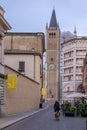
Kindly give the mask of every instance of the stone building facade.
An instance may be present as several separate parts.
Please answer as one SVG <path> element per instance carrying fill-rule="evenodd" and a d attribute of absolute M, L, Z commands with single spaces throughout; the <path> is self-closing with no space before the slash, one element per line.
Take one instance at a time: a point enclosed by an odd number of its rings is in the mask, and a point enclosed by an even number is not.
<path fill-rule="evenodd" d="M 5 82 L 5 78 L 4 65 L 3 67 L 4 61 L 4 46 L 3 39 L 5 35 L 6 32 L 11 29 L 11 27 L 8 23 L 4 17 L 4 13 L 5 13 L 4 9 L 0 6 L 0 117 L 3 110 L 4 101 L 3 103 L 4 98 L 3 100 L 4 96 L 4 90 Z"/>
<path fill-rule="evenodd" d="M 84 59 L 82 73 L 83 71 L 83 79 L 82 82 L 83 80 L 83 85 L 84 91 L 87 95 L 87 52 L 86 55 Z"/>
<path fill-rule="evenodd" d="M 62 72 L 62 100 L 67 100 L 66 97 L 68 94 L 73 93 L 78 91 L 78 86 L 81 86 L 83 78 L 82 67 L 83 69 L 83 63 L 85 56 L 87 52 L 87 37 L 76 37 L 68 41 L 62 43 L 62 55 L 63 53 L 62 57 L 63 55 L 62 59 L 63 63 L 62 70 L 63 74 Z"/>
<path fill-rule="evenodd" d="M 11 29 L 11 26 L 7 23 L 7 21 L 5 20 L 4 15 L 5 12 L 3 8 L 0 6 L 0 62 L 1 64 L 4 64 L 4 43 L 3 43 L 3 38 L 4 38 L 5 34 L 7 32 L 7 30 L 10 30 Z M 0 65 L 1 66 L 1 65 Z M 0 68 L 1 68 L 1 67 Z M 2 70 L 1 70 L 2 71 Z M 1 72 L 0 73 L 1 73 Z"/>

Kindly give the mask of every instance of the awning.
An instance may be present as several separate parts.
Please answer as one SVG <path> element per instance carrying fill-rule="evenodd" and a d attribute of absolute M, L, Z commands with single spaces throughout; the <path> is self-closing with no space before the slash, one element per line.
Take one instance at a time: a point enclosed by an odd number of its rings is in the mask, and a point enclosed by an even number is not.
<path fill-rule="evenodd" d="M 73 93 L 65 96 L 68 98 L 76 98 L 74 97 L 80 98 L 84 97 L 87 98 L 87 94 L 77 92 Z"/>

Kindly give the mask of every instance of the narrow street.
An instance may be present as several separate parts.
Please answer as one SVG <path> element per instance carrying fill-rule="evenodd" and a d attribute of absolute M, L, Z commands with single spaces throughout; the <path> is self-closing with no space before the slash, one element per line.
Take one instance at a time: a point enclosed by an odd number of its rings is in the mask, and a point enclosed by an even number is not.
<path fill-rule="evenodd" d="M 51 106 L 45 110 L 35 114 L 34 115 L 19 122 L 11 126 L 8 126 L 10 127 L 3 129 L 6 130 L 86 130 L 86 120 L 87 118 L 70 117 L 64 117 L 61 113 L 60 119 L 59 121 L 55 120 L 53 108 L 53 106 Z"/>

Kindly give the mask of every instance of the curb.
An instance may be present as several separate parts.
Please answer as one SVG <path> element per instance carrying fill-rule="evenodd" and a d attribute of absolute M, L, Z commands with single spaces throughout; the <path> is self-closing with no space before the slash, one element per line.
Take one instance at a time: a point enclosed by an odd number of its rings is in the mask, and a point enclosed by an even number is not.
<path fill-rule="evenodd" d="M 0 126 L 0 130 L 2 130 L 18 122 L 22 121 L 27 118 L 30 117 L 35 114 L 42 111 L 47 109 L 49 107 L 47 106 L 44 108 L 42 108 L 38 110 L 36 110 L 24 116 L 19 117 L 18 119 L 14 119 L 10 121 L 9 121 L 6 123 L 2 124 L 2 126 Z"/>

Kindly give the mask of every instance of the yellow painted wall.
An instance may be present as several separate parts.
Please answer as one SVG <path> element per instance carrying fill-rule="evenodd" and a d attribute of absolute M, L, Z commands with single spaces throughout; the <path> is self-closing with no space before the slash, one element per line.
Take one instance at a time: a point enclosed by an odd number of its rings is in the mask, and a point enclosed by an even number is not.
<path fill-rule="evenodd" d="M 24 75 L 18 73 L 9 67 L 5 66 L 5 74 L 17 74 L 17 85 L 16 89 L 8 89 L 7 86 L 7 81 L 4 89 L 4 111 L 5 115 L 15 114 L 21 112 L 27 111 L 31 109 L 38 108 L 39 108 L 40 98 L 40 87 L 39 83 L 35 82 L 34 80 L 30 79 L 29 78 L 24 76 Z"/>

